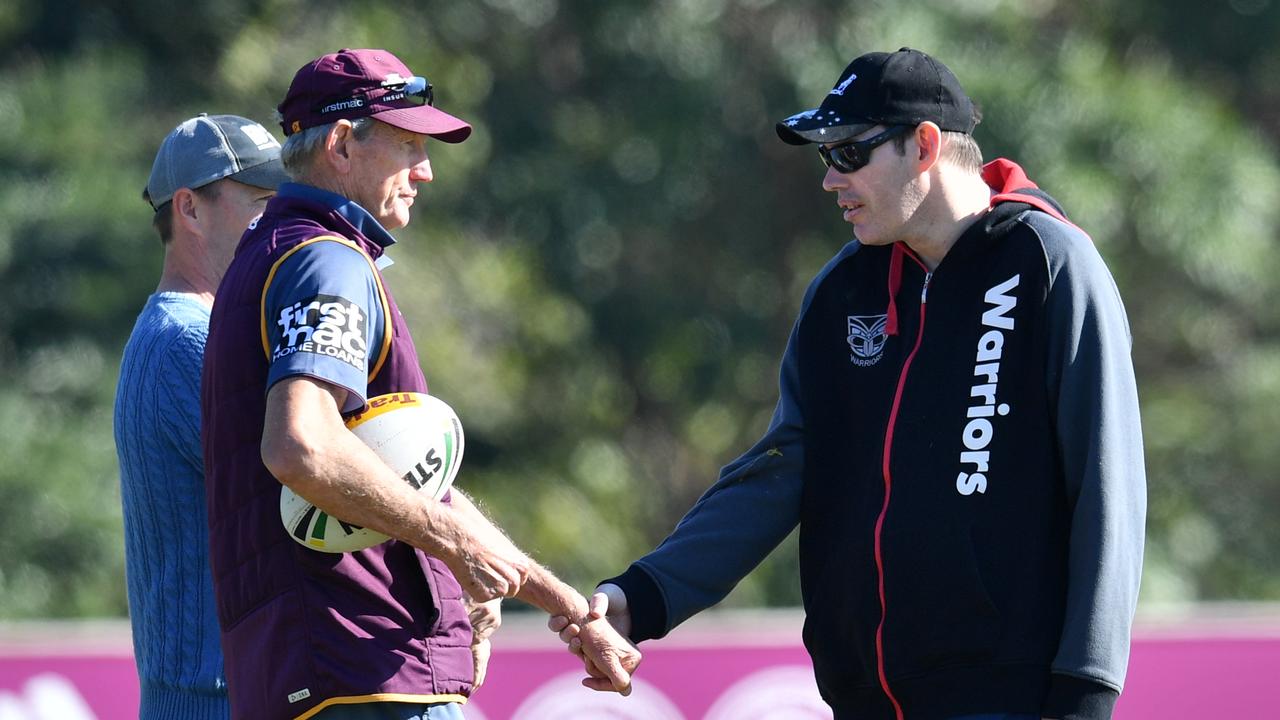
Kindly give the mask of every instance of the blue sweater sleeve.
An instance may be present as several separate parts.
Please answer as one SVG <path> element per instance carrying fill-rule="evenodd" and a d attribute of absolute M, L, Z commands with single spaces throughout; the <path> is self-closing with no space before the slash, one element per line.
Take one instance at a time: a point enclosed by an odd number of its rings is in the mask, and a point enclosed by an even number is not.
<path fill-rule="evenodd" d="M 1136 609 L 1143 557 L 1146 491 L 1139 403 L 1130 353 L 1132 337 L 1117 287 L 1089 237 L 1041 214 L 1031 213 L 1028 221 L 1045 242 L 1051 282 L 1047 300 L 1049 331 L 1048 390 L 1056 405 L 1056 431 L 1072 515 L 1070 523 L 1068 591 L 1064 624 L 1045 712 L 1048 717 L 1079 718 L 1110 717 L 1110 708 L 1123 685 L 1129 655 L 1131 626 Z"/>
<path fill-rule="evenodd" d="M 766 433 L 751 449 L 723 468 L 718 478 L 656 549 L 633 563 L 623 574 L 603 582 L 616 584 L 625 592 L 632 619 L 631 640 L 638 641 L 661 637 L 694 614 L 721 601 L 745 575 L 757 566 L 798 524 L 803 470 L 803 414 L 799 399 L 797 340 L 800 319 L 796 320 L 780 367 L 780 397 Z M 807 291 L 799 314 L 802 319 L 818 286 L 834 266 L 857 250 L 857 243 L 850 243 L 822 269 Z"/>
<path fill-rule="evenodd" d="M 163 365 L 154 380 L 158 385 L 158 392 L 165 398 L 168 411 L 160 414 L 162 428 L 175 451 L 192 467 L 202 473 L 203 461 L 201 442 L 200 412 L 201 370 L 203 359 L 203 351 L 207 338 L 207 326 L 186 326 L 174 339 L 161 361 Z"/>

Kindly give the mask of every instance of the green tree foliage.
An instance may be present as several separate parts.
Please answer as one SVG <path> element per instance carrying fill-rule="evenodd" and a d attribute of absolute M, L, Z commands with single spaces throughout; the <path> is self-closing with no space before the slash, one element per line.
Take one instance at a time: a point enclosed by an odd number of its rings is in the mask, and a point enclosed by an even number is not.
<path fill-rule="evenodd" d="M 1233 44 L 1218 31 L 1184 37 L 1180 4 L 1139 3 L 1128 12 L 1104 13 L 1099 2 L 976 0 L 903 3 L 746 0 L 666 0 L 620 4 L 579 0 L 495 0 L 415 6 L 376 0 L 339 4 L 296 0 L 96 3 L 16 1 L 0 12 L 0 292 L 6 311 L 0 314 L 0 416 L 6 439 L 0 463 L 0 618 L 124 613 L 120 516 L 110 417 L 120 349 L 158 273 L 160 252 L 141 193 L 158 140 L 177 122 L 199 111 L 239 113 L 267 123 L 294 70 L 315 55 L 341 47 L 389 47 L 436 85 L 439 105 L 475 122 L 477 133 L 463 146 L 431 145 L 436 180 L 425 191 L 387 277 L 413 326 L 431 388 L 457 408 L 469 433 L 463 484 L 525 547 L 584 589 L 657 543 L 729 460 L 762 433 L 776 397 L 777 363 L 807 281 L 851 236 L 819 184 L 822 170 L 812 152 L 782 145 L 772 132 L 775 120 L 817 103 L 850 57 L 871 49 L 919 46 L 946 60 L 985 109 L 977 136 L 989 157 L 1011 156 L 1062 202 L 1101 248 L 1128 303 L 1144 410 L 1151 507 L 1145 600 L 1280 597 L 1275 471 L 1280 454 L 1268 431 L 1280 423 L 1275 253 L 1280 172 L 1269 138 L 1276 115 L 1258 117 L 1243 80 L 1274 66 L 1274 12 L 1265 0 L 1235 0 L 1202 26 L 1251 27 Z M 798 603 L 794 547 L 789 541 L 729 598 L 734 605 Z"/>

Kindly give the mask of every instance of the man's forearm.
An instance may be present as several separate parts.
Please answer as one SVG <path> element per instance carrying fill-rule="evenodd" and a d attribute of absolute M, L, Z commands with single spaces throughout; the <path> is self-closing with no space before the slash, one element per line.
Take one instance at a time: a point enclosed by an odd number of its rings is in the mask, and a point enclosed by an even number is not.
<path fill-rule="evenodd" d="M 552 616 L 558 615 L 572 618 L 574 622 L 580 622 L 585 618 L 588 608 L 586 599 L 578 592 L 560 580 L 544 567 L 535 563 L 531 563 L 529 577 L 517 597 L 545 611 Z"/>
<path fill-rule="evenodd" d="M 342 403 L 338 391 L 308 378 L 290 378 L 274 386 L 268 395 L 262 449 L 263 461 L 276 478 L 323 511 L 344 521 L 410 542 L 430 552 L 440 550 L 445 543 L 455 540 L 447 528 L 433 527 L 433 507 L 407 485 L 364 444 L 344 427 L 338 409 Z"/>
<path fill-rule="evenodd" d="M 342 424 L 339 412 L 343 392 L 309 378 L 287 378 L 269 390 L 262 446 L 263 461 L 276 478 L 322 510 L 345 521 L 375 530 L 413 545 L 445 562 L 468 594 L 480 601 L 515 594 L 527 575 L 527 560 L 508 540 L 467 503 L 465 513 L 414 491 Z"/>
<path fill-rule="evenodd" d="M 550 570 L 529 559 L 529 576 L 516 597 L 554 616 L 559 615 L 572 618 L 574 622 L 583 619 L 587 612 L 587 602 L 582 595 L 559 579 Z M 475 504 L 467 495 L 455 488 L 452 492 L 452 503 L 456 510 L 468 518 L 470 522 L 487 526 L 506 540 L 514 551 L 520 551 Z"/>

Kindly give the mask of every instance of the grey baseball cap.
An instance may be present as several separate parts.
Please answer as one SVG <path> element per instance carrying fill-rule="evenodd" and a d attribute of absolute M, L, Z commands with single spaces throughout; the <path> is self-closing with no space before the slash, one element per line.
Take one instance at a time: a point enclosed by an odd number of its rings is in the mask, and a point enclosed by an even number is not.
<path fill-rule="evenodd" d="M 184 187 L 194 189 L 227 177 L 248 185 L 273 190 L 289 179 L 280 160 L 280 144 L 270 132 L 254 121 L 235 115 L 209 115 L 202 113 L 177 126 L 163 141 L 155 159 L 143 197 L 155 209 L 169 201 L 177 190 Z"/>

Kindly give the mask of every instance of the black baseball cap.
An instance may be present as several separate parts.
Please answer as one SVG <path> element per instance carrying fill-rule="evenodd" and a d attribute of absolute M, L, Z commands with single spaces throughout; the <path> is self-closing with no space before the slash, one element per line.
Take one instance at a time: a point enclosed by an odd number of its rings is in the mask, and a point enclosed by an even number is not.
<path fill-rule="evenodd" d="M 776 131 L 783 141 L 793 145 L 839 142 L 856 136 L 877 125 L 916 125 L 930 120 L 946 131 L 971 133 L 978 121 L 973 104 L 952 72 L 940 62 L 918 50 L 903 48 L 893 53 L 875 52 L 864 54 L 850 63 L 819 107 L 792 115 L 776 124 Z"/>

